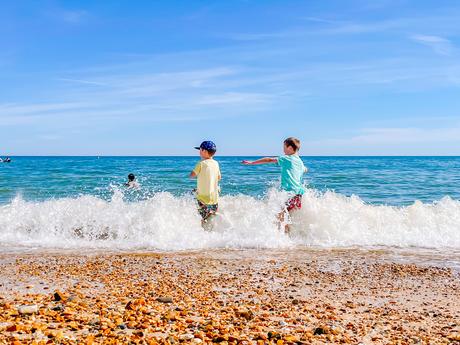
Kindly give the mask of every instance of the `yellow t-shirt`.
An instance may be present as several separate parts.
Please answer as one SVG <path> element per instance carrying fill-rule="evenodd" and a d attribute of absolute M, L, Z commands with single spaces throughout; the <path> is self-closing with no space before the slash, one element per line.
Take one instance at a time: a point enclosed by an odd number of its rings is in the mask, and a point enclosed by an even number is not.
<path fill-rule="evenodd" d="M 206 159 L 197 163 L 193 171 L 197 176 L 197 199 L 201 202 L 208 205 L 213 205 L 218 203 L 218 196 L 219 192 L 218 187 L 218 183 L 221 176 L 218 162 L 213 159 Z"/>

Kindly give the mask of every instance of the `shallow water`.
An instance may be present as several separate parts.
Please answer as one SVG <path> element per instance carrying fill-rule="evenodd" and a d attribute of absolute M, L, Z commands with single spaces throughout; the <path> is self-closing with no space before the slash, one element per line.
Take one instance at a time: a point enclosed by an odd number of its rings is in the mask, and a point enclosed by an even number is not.
<path fill-rule="evenodd" d="M 197 161 L 198 157 L 13 157 L 13 163 L 0 163 L 0 203 L 8 203 L 20 194 L 24 200 L 41 201 L 53 198 L 72 197 L 83 195 L 92 195 L 109 201 L 113 194 L 113 187 L 122 185 L 126 180 L 128 173 L 134 173 L 142 185 L 142 191 L 130 196 L 135 200 L 148 197 L 159 191 L 165 191 L 177 196 L 189 193 L 195 183 L 186 177 Z M 309 170 L 304 182 L 312 189 L 323 192 L 330 190 L 345 196 L 357 195 L 363 200 L 372 204 L 409 205 L 417 200 L 428 203 L 439 200 L 446 196 L 460 200 L 460 157 L 302 157 Z M 243 194 L 258 197 L 265 195 L 269 188 L 278 184 L 279 170 L 276 165 L 244 166 L 240 164 L 241 160 L 255 157 L 218 157 L 223 177 L 221 185 L 223 195 Z"/>
<path fill-rule="evenodd" d="M 290 237 L 279 230 L 276 217 L 288 195 L 277 190 L 279 171 L 276 166 L 244 167 L 239 162 L 245 157 L 219 157 L 223 178 L 219 213 L 210 232 L 202 229 L 191 192 L 194 182 L 186 178 L 197 159 L 193 157 L 61 157 L 13 157 L 13 163 L 0 165 L 0 252 L 40 250 L 156 251 L 210 250 L 219 248 L 234 249 L 293 249 L 297 251 L 303 248 L 360 248 L 369 252 L 375 248 L 392 248 L 393 253 L 402 248 L 418 255 L 420 262 L 424 261 L 425 250 L 430 250 L 430 260 L 460 250 L 460 157 L 303 157 L 310 170 L 305 179 L 308 190 L 303 200 L 303 208 L 293 216 Z M 138 190 L 127 190 L 122 185 L 128 172 L 136 172 L 142 187 Z"/>

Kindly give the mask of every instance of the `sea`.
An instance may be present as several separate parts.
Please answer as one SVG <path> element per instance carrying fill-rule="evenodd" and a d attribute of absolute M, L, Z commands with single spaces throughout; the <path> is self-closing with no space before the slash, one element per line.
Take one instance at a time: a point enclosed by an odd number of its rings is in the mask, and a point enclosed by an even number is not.
<path fill-rule="evenodd" d="M 279 189 L 279 167 L 275 165 L 243 166 L 240 161 L 257 157 L 216 157 L 222 171 L 221 192 L 218 215 L 203 229 L 192 191 L 196 182 L 188 177 L 199 157 L 12 157 L 12 163 L 0 163 L 0 252 L 49 250 L 60 251 L 194 251 L 220 249 L 233 250 L 249 249 L 286 250 L 337 250 L 350 248 L 367 251 L 383 250 L 401 255 L 427 255 L 441 263 L 460 267 L 460 157 L 301 157 L 309 170 L 304 179 L 306 192 L 303 198 L 303 207 L 289 218 L 291 233 L 286 235 L 277 222 L 277 214 L 282 210 L 288 195 Z M 140 186 L 137 190 L 124 187 L 129 173 L 135 174 Z"/>

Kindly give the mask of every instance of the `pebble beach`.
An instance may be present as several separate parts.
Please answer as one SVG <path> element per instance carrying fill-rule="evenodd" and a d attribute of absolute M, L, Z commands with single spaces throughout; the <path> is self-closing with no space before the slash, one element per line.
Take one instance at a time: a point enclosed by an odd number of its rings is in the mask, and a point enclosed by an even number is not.
<path fill-rule="evenodd" d="M 278 344 L 460 344 L 460 277 L 457 269 L 392 261 L 380 252 L 343 250 L 293 251 L 245 250 L 215 250 L 204 252 L 153 253 L 13 253 L 0 255 L 2 268 L 0 275 L 0 343 L 15 344 Z"/>

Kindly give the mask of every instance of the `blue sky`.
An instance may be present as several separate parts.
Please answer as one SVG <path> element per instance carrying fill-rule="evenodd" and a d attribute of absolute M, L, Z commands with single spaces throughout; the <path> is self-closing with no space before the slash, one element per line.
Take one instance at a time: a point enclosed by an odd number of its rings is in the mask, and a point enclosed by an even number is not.
<path fill-rule="evenodd" d="M 318 1 L 50 1 L 3 1 L 0 20 L 0 155 L 196 155 L 191 147 L 205 139 L 215 140 L 221 155 L 270 155 L 280 153 L 283 138 L 297 135 L 302 141 L 302 155 L 460 155 L 460 2 L 456 1 L 351 0 Z"/>

